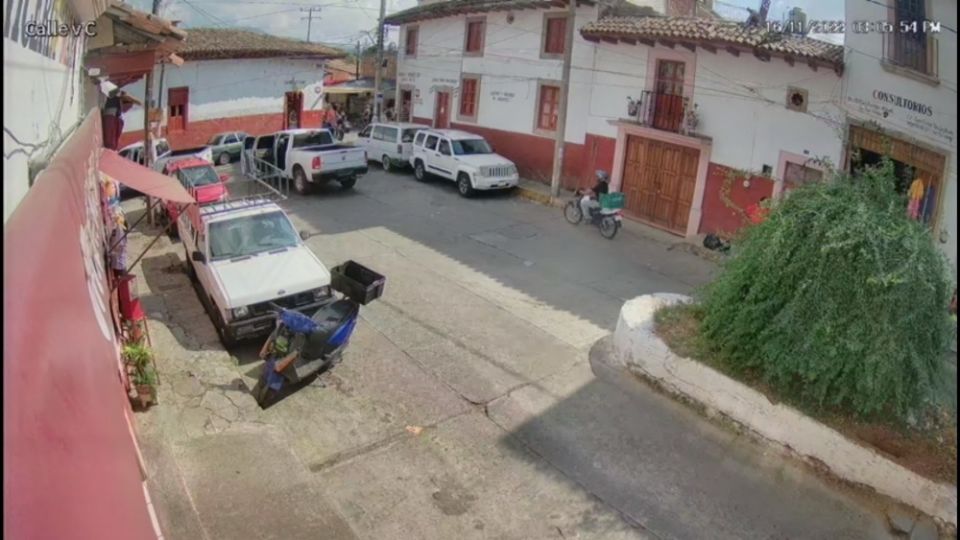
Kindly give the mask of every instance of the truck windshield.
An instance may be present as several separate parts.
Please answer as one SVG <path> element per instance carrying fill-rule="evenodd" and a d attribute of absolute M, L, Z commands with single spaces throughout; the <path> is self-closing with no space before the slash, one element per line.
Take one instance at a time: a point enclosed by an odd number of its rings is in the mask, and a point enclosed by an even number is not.
<path fill-rule="evenodd" d="M 211 253 L 211 260 L 219 260 L 252 255 L 262 252 L 280 248 L 298 246 L 299 239 L 287 217 L 280 211 L 266 213 L 241 217 L 229 220 L 211 223 L 209 230 L 209 242 Z"/>
<path fill-rule="evenodd" d="M 326 145 L 330 145 L 334 143 L 333 139 L 329 132 L 325 131 L 313 131 L 315 132 L 303 133 L 294 135 L 292 148 L 297 148 L 309 146 Z"/>
<path fill-rule="evenodd" d="M 178 170 L 177 175 L 182 185 L 187 188 L 191 188 L 219 183 L 220 179 L 212 166 L 201 166 L 200 167 L 186 168 Z"/>
<path fill-rule="evenodd" d="M 170 148 L 166 141 L 162 140 L 156 144 L 156 150 L 157 156 L 161 156 L 165 154 L 170 151 Z"/>
<path fill-rule="evenodd" d="M 455 155 L 466 155 L 489 154 L 493 151 L 484 139 L 473 139 L 471 140 L 456 140 L 452 141 L 453 149 Z"/>

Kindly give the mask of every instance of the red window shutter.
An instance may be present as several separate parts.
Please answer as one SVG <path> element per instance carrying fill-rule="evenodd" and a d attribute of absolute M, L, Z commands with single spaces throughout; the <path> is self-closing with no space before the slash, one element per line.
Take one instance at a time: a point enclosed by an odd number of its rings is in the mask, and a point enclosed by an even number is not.
<path fill-rule="evenodd" d="M 168 91 L 168 120 L 167 127 L 168 131 L 181 131 L 187 129 L 188 115 L 189 91 L 188 87 L 180 87 L 178 88 L 170 88 Z"/>
<path fill-rule="evenodd" d="M 565 31 L 566 19 L 559 17 L 547 19 L 547 24 L 545 44 L 545 53 L 550 54 L 562 54 L 564 51 Z"/>
<path fill-rule="evenodd" d="M 467 41 L 466 52 L 480 52 L 482 49 L 482 39 L 485 25 L 483 21 L 474 21 L 467 24 Z"/>
<path fill-rule="evenodd" d="M 460 110 L 460 114 L 463 116 L 471 117 L 476 115 L 477 89 L 477 79 L 465 79 L 462 81 Z"/>
<path fill-rule="evenodd" d="M 556 130 L 558 108 L 559 88 L 552 86 L 542 86 L 540 91 L 539 102 L 539 108 L 540 112 L 538 120 L 538 128 L 546 130 Z"/>
<path fill-rule="evenodd" d="M 408 29 L 406 36 L 405 54 L 410 55 L 415 55 L 417 50 L 418 30 L 416 29 Z"/>

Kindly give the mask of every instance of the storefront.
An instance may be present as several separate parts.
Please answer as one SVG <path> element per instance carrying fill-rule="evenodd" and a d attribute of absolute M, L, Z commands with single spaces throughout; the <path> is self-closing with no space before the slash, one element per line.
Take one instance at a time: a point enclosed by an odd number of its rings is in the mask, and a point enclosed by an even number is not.
<path fill-rule="evenodd" d="M 916 142 L 861 125 L 854 124 L 849 127 L 847 154 L 847 170 L 853 172 L 865 166 L 878 164 L 884 156 L 888 156 L 893 162 L 897 179 L 895 187 L 897 193 L 907 196 L 907 206 L 905 210 L 910 217 L 928 225 L 932 231 L 937 231 L 942 211 L 944 187 L 946 183 L 947 156 L 943 153 Z"/>

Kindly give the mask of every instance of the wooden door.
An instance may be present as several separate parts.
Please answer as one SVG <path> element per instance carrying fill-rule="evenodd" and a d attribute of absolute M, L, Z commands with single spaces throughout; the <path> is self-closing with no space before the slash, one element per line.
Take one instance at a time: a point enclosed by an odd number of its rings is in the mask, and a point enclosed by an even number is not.
<path fill-rule="evenodd" d="M 188 87 L 179 87 L 168 89 L 168 117 L 167 128 L 168 132 L 184 131 L 187 127 L 189 92 Z"/>
<path fill-rule="evenodd" d="M 400 121 L 405 122 L 410 122 L 412 107 L 412 90 L 402 90 L 401 93 Z"/>
<path fill-rule="evenodd" d="M 301 125 L 303 98 L 302 92 L 287 92 L 285 95 L 284 120 L 284 129 L 299 129 Z"/>
<path fill-rule="evenodd" d="M 627 139 L 621 191 L 625 194 L 625 206 L 627 211 L 642 220 L 679 234 L 685 234 L 692 203 L 699 157 L 699 151 L 695 149 L 628 135 Z"/>
<path fill-rule="evenodd" d="M 449 92 L 437 92 L 436 105 L 435 103 L 434 126 L 432 127 L 439 129 L 445 129 L 449 128 L 449 108 L 450 96 Z"/>
<path fill-rule="evenodd" d="M 683 62 L 660 60 L 657 65 L 657 70 L 655 86 L 653 118 L 653 124 L 655 128 L 674 132 L 678 131 L 683 119 L 683 91 L 685 71 L 685 66 Z"/>

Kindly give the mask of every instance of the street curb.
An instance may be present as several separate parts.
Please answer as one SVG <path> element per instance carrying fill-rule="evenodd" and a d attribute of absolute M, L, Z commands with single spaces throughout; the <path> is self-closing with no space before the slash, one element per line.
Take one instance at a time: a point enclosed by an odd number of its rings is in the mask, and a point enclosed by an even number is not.
<path fill-rule="evenodd" d="M 847 438 L 835 430 L 782 403 L 773 403 L 763 394 L 699 362 L 676 355 L 654 332 L 654 312 L 661 307 L 690 300 L 684 295 L 660 293 L 638 297 L 624 304 L 612 340 L 597 343 L 598 350 L 608 347 L 606 363 L 621 366 L 646 379 L 666 392 L 701 409 L 712 419 L 718 417 L 732 422 L 755 438 L 848 483 L 869 488 L 882 495 L 914 508 L 935 519 L 941 528 L 953 534 L 957 526 L 957 487 L 930 480 Z"/>
<path fill-rule="evenodd" d="M 548 194 L 532 189 L 521 186 L 517 186 L 516 191 L 516 195 L 521 198 L 534 202 L 548 206 L 559 207 L 563 206 L 563 199 L 555 199 Z"/>

